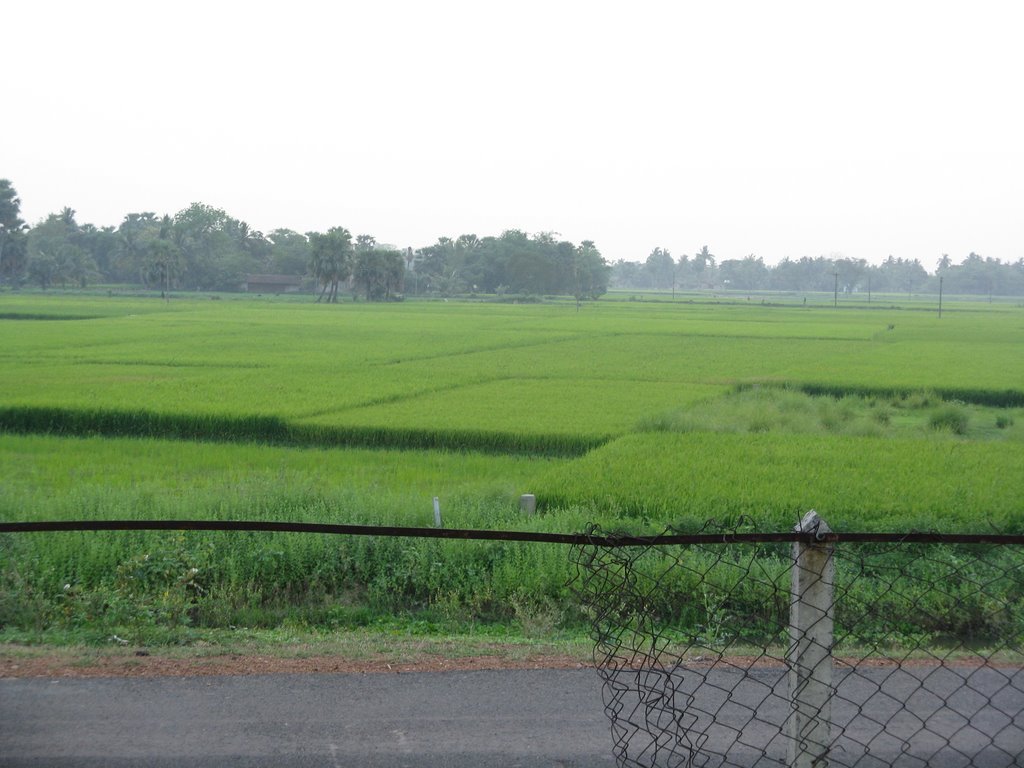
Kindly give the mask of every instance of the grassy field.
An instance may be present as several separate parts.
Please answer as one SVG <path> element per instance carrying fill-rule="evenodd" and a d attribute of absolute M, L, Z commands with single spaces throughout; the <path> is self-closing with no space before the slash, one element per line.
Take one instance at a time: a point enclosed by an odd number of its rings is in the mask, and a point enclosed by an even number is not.
<path fill-rule="evenodd" d="M 459 302 L 323 305 L 242 297 L 158 299 L 0 294 L 0 518 L 7 520 L 99 518 L 271 519 L 405 525 L 431 525 L 431 498 L 440 497 L 446 526 L 577 532 L 591 522 L 634 530 L 699 529 L 709 519 L 786 530 L 812 506 L 838 530 L 1024 531 L 1024 310 L 1011 304 L 947 302 L 941 320 L 926 301 L 884 296 L 872 304 L 755 297 L 621 297 L 582 306 L 560 302 L 523 305 Z M 375 617 L 413 610 L 456 622 L 475 617 L 549 628 L 573 624 L 565 551 L 533 545 L 333 539 L 295 534 L 178 536 L 136 533 L 10 536 L 0 539 L 0 623 L 9 632 L 76 631 L 99 643 L 116 629 L 154 640 L 180 640 L 200 626 L 363 626 Z M 515 503 L 524 491 L 537 494 L 543 514 L 525 519 Z"/>

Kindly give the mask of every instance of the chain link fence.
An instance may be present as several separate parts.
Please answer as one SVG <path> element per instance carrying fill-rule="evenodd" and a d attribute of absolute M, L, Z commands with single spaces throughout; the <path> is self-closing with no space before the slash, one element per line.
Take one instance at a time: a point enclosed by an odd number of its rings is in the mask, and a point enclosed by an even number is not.
<path fill-rule="evenodd" d="M 569 546 L 575 574 L 570 586 L 591 620 L 595 665 L 603 680 L 603 703 L 611 725 L 614 758 L 621 768 L 660 768 L 740 766 L 963 768 L 999 768 L 1024 765 L 1024 536 L 908 534 L 834 534 L 812 511 L 792 533 L 750 533 L 749 526 L 723 527 L 710 524 L 698 535 L 669 530 L 655 537 L 616 534 L 593 526 L 582 534 L 363 526 L 256 521 L 124 520 L 0 522 L 0 533 L 88 530 L 221 530 L 531 542 Z"/>
<path fill-rule="evenodd" d="M 604 707 L 611 724 L 615 758 L 619 767 L 816 766 L 998 767 L 1024 765 L 1024 546 L 963 542 L 956 537 L 931 536 L 909 543 L 907 537 L 874 535 L 869 542 L 845 542 L 811 512 L 797 529 L 805 540 L 779 543 L 777 534 L 759 537 L 709 525 L 696 544 L 663 544 L 678 535 L 670 530 L 649 546 L 608 547 L 609 534 L 592 527 L 593 542 L 572 547 L 577 574 L 572 587 L 592 619 L 596 667 L 603 680 Z"/>

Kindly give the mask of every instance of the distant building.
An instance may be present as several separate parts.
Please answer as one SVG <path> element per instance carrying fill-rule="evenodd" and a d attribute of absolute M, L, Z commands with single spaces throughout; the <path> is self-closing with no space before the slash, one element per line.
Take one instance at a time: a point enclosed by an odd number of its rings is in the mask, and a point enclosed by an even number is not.
<path fill-rule="evenodd" d="M 243 286 L 243 291 L 254 293 L 270 293 L 274 294 L 296 292 L 300 290 L 303 281 L 302 277 L 290 275 L 252 274 L 247 276 Z"/>

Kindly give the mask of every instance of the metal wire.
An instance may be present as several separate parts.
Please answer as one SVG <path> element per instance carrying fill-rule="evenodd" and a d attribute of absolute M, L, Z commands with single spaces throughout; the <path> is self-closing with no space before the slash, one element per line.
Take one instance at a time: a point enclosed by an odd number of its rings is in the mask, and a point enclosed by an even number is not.
<path fill-rule="evenodd" d="M 605 536 L 594 533 L 550 533 L 531 531 L 460 529 L 271 521 L 263 520 L 194 520 L 94 519 L 90 520 L 29 521 L 0 521 L 0 533 L 137 530 L 236 531 L 311 533 L 334 535 L 517 541 L 572 545 L 588 544 L 605 547 L 647 547 L 655 545 L 790 542 L 808 541 L 887 542 L 1024 544 L 1024 535 L 990 534 L 944 534 L 922 533 L 895 534 L 875 533 L 829 533 L 819 538 L 812 534 L 791 532 L 753 533 L 731 530 L 713 533 L 686 534 L 673 531 L 654 536 L 615 533 Z"/>
<path fill-rule="evenodd" d="M 614 755 L 619 768 L 816 765 L 821 766 L 975 766 L 989 768 L 1024 765 L 1024 547 L 953 543 L 940 537 L 913 544 L 890 535 L 885 543 L 826 542 L 833 602 L 807 625 L 793 618 L 801 607 L 801 594 L 794 587 L 801 544 L 731 540 L 729 531 L 710 523 L 703 532 L 718 531 L 719 543 L 618 548 L 601 545 L 613 535 L 593 525 L 587 532 L 595 543 L 574 546 L 571 555 L 577 571 L 571 586 L 591 619 L 595 665 L 603 681 L 604 708 L 610 722 Z M 818 651 L 823 661 L 808 672 L 806 659 Z M 827 622 L 827 647 L 813 648 Z M 826 695 L 814 701 L 815 686 Z"/>

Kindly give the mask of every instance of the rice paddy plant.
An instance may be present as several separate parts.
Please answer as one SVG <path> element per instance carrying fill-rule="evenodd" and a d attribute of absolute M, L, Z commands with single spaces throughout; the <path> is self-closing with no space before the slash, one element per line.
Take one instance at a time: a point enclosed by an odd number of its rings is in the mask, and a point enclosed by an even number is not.
<path fill-rule="evenodd" d="M 337 308 L 235 301 L 224 303 L 149 304 L 141 313 L 137 299 L 122 307 L 118 300 L 96 301 L 92 311 L 104 316 L 75 322 L 9 321 L 0 370 L 0 403 L 7 405 L 187 414 L 252 415 L 345 424 L 349 410 L 372 409 L 352 415 L 356 424 L 393 425 L 420 418 L 431 397 L 450 391 L 452 401 L 471 408 L 477 397 L 473 388 L 516 379 L 526 388 L 550 379 L 552 392 L 580 389 L 574 402 L 602 418 L 613 401 L 614 429 L 669 405 L 640 396 L 631 409 L 619 403 L 631 388 L 703 385 L 709 387 L 762 381 L 787 382 L 810 391 L 866 394 L 931 388 L 964 401 L 1004 405 L 1024 402 L 1019 386 L 1024 371 L 1007 352 L 1013 315 L 993 312 L 981 320 L 940 326 L 921 318 L 908 319 L 881 342 L 872 334 L 879 317 L 871 312 L 809 317 L 806 313 L 750 307 L 655 307 L 601 306 L 579 316 L 559 306 L 505 307 L 470 305 L 353 305 Z M 515 411 L 505 421 L 480 408 L 487 430 L 516 431 L 525 420 Z M 21 311 L 52 312 L 56 299 L 35 296 Z M 574 419 L 567 423 L 575 430 L 606 432 L 609 427 Z M 1004 366 L 985 365 L 986 357 L 1007 359 Z M 541 407 L 551 399 L 539 391 L 533 401 Z M 444 407 L 442 413 L 456 419 L 461 410 Z M 901 364 L 909 354 L 915 366 Z M 820 381 L 824 370 L 833 381 Z"/>
<path fill-rule="evenodd" d="M 1011 533 L 1024 529 L 1019 502 L 1024 486 L 1019 467 L 1024 465 L 1024 446 L 1016 443 L 986 443 L 914 438 L 880 439 L 840 435 L 741 434 L 692 432 L 637 434 L 618 439 L 584 457 L 550 469 L 538 482 L 538 501 L 552 509 L 566 504 L 587 505 L 605 515 L 642 518 L 697 531 L 710 518 L 728 524 L 749 515 L 761 530 L 788 530 L 809 509 L 817 509 L 835 530 L 905 531 L 910 530 L 971 531 L 983 516 L 988 529 Z"/>
<path fill-rule="evenodd" d="M 696 530 L 712 517 L 732 523 L 750 514 L 762 529 L 788 528 L 811 506 L 841 530 L 1019 530 L 1024 433 L 1012 416 L 1024 403 L 1024 359 L 1018 354 L 1019 312 L 963 306 L 940 322 L 917 306 L 843 310 L 735 303 L 602 302 L 578 313 L 569 305 L 400 304 L 329 307 L 246 299 L 220 301 L 4 296 L 0 314 L 0 457 L 5 469 L 0 515 L 6 519 L 102 517 L 210 517 L 429 525 L 431 497 L 442 496 L 446 526 L 583 530 L 589 522 L 615 523 L 650 532 L 670 523 Z M 404 542 L 289 535 L 190 535 L 183 550 L 164 534 L 68 534 L 44 538 L 5 537 L 0 544 L 0 616 L 12 625 L 61 626 L 93 621 L 107 629 L 130 621 L 114 607 L 130 570 L 151 562 L 188 562 L 209 546 L 217 556 L 200 566 L 202 594 L 173 577 L 164 586 L 178 603 L 140 602 L 155 620 L 135 627 L 173 639 L 182 628 L 216 622 L 361 621 L 376 611 L 424 610 L 549 626 L 575 619 L 563 585 L 569 574 L 558 548 L 455 542 Z M 720 637 L 730 613 L 763 611 L 758 586 L 709 580 L 702 591 L 683 573 L 665 596 L 664 612 Z M 515 515 L 515 497 L 535 491 L 549 514 L 526 520 Z M 939 429 L 929 428 L 929 417 L 954 407 L 964 418 Z M 944 622 L 974 631 L 946 611 Z"/>
<path fill-rule="evenodd" d="M 249 442 L 271 445 L 314 447 L 361 447 L 408 450 L 441 450 L 474 451 L 503 454 L 556 455 L 579 455 L 604 442 L 608 436 L 600 434 L 580 434 L 576 432 L 502 432 L 479 429 L 423 428 L 401 426 L 341 425 L 333 426 L 314 423 L 288 423 L 277 417 L 256 415 L 240 416 L 209 414 L 171 414 L 141 411 L 79 410 L 16 406 L 0 409 L 0 424 L 7 432 L 19 434 L 42 434 L 84 437 L 95 436 L 175 439 L 192 441 Z"/>
<path fill-rule="evenodd" d="M 638 414 L 676 404 L 692 403 L 725 392 L 725 387 L 639 381 L 627 387 L 612 387 L 608 382 L 549 378 L 541 379 L 514 378 L 444 390 L 387 404 L 348 410 L 311 419 L 306 423 L 314 425 L 343 425 L 340 429 L 377 429 L 387 432 L 416 429 L 440 436 L 456 434 L 477 435 L 475 444 L 483 444 L 486 434 L 504 438 L 509 446 L 520 441 L 526 446 L 549 444 L 561 453 L 582 453 L 630 429 Z"/>

